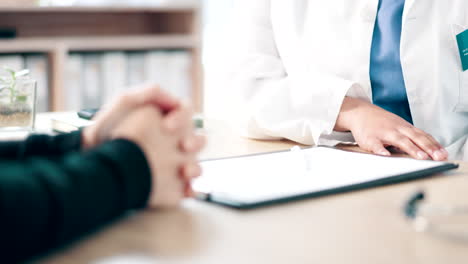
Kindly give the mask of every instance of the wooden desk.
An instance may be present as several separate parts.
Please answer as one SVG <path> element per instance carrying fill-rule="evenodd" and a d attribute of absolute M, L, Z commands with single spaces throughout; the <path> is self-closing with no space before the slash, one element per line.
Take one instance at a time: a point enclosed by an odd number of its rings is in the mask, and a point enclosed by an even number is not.
<path fill-rule="evenodd" d="M 144 211 L 131 215 L 59 253 L 45 259 L 43 263 L 127 263 L 132 260 L 136 263 L 200 263 L 205 264 L 256 263 L 280 264 L 289 263 L 425 263 L 466 263 L 468 256 L 468 242 L 457 242 L 414 231 L 402 215 L 402 204 L 413 191 L 423 187 L 427 192 L 430 200 L 437 203 L 468 204 L 468 163 L 462 163 L 459 170 L 432 178 L 408 183 L 302 201 L 249 211 L 239 211 L 193 200 L 185 201 L 180 209 L 165 211 Z M 293 145 L 287 142 L 270 142 L 249 140 L 238 137 L 235 132 L 207 121 L 208 146 L 203 154 L 203 158 L 235 155 L 285 149 Z"/>

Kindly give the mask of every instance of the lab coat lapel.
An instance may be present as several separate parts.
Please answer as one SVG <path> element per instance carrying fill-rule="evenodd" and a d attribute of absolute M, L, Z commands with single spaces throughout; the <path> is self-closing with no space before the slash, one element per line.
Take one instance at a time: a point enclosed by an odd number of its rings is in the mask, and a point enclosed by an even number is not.
<path fill-rule="evenodd" d="M 403 27 L 405 23 L 408 19 L 414 18 L 413 14 L 415 10 L 414 9 L 416 5 L 415 4 L 416 0 L 405 0 L 405 5 L 403 15 Z M 423 2 L 427 1 L 428 0 L 423 0 L 424 1 L 420 1 L 420 2 L 418 5 L 422 3 L 421 2 Z"/>

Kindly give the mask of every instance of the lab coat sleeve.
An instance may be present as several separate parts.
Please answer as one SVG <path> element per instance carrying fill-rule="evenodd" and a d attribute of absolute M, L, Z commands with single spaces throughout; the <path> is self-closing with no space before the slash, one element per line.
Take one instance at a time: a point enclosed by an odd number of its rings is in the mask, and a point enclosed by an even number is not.
<path fill-rule="evenodd" d="M 235 33 L 236 37 L 233 60 L 236 66 L 232 71 L 232 89 L 237 93 L 240 103 L 236 112 L 240 117 L 239 121 L 243 131 L 247 137 L 259 139 L 279 139 L 284 138 L 308 145 L 334 145 L 340 141 L 339 137 L 344 133 L 332 132 L 344 98 L 348 92 L 355 84 L 349 81 L 319 70 L 299 66 L 292 74 L 286 72 L 275 42 L 275 37 L 271 21 L 271 0 L 239 0 L 237 4 L 236 28 Z"/>

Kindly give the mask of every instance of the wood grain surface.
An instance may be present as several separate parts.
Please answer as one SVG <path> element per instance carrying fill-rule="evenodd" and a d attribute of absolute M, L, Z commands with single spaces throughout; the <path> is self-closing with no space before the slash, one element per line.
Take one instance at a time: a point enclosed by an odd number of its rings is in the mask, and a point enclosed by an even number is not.
<path fill-rule="evenodd" d="M 239 211 L 194 200 L 186 200 L 179 209 L 165 211 L 149 210 L 129 214 L 119 221 L 44 259 L 41 263 L 129 263 L 198 263 L 202 264 L 259 263 L 373 263 L 465 263 L 468 259 L 468 240 L 456 240 L 428 233 L 417 233 L 402 214 L 402 207 L 407 198 L 416 190 L 422 189 L 426 191 L 431 202 L 443 204 L 468 204 L 468 163 L 460 163 L 459 170 L 412 182 L 284 204 L 248 211 Z M 239 137 L 236 131 L 218 122 L 207 121 L 206 133 L 210 142 L 200 158 L 214 158 L 287 149 L 295 144 L 289 142 L 254 141 Z M 468 220 L 462 226 L 468 231 Z"/>

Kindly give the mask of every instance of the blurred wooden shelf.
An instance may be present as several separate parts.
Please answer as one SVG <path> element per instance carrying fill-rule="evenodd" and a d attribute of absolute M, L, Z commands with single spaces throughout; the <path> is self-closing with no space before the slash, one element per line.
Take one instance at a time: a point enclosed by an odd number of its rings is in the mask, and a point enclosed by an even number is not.
<path fill-rule="evenodd" d="M 129 50 L 152 49 L 174 49 L 181 48 L 190 49 L 199 47 L 199 40 L 195 39 L 195 37 L 189 35 L 145 36 L 140 36 L 128 36 L 124 37 L 120 36 L 112 37 L 92 37 L 72 38 L 64 39 L 63 42 L 70 50 L 75 51 L 104 50 Z"/>
<path fill-rule="evenodd" d="M 16 38 L 10 39 L 0 39 L 0 54 L 23 53 L 39 52 L 49 54 L 49 87 L 50 111 L 59 111 L 64 109 L 64 70 L 69 52 L 154 50 L 161 49 L 183 49 L 191 52 L 192 62 L 192 89 L 191 94 L 195 108 L 202 111 L 201 45 L 200 20 L 200 6 L 199 1 L 191 1 L 190 3 L 182 4 L 168 2 L 164 4 L 145 6 L 58 7 L 0 7 L 0 29 L 16 33 Z"/>
<path fill-rule="evenodd" d="M 200 8 L 200 4 L 198 1 L 194 1 L 190 3 L 168 3 L 149 5 L 139 6 L 141 5 L 126 5 L 104 6 L 2 6 L 0 3 L 0 13 L 5 12 L 29 12 L 33 13 L 48 12 L 108 12 L 139 12 L 144 11 L 149 12 L 182 11 L 187 11 L 196 10 Z"/>
<path fill-rule="evenodd" d="M 186 35 L 159 35 L 155 36 L 147 35 L 136 35 L 134 36 L 122 36 L 96 37 L 92 36 L 88 37 L 55 37 L 43 38 L 39 37 L 27 38 L 21 38 L 0 40 L 0 53 L 21 52 L 51 52 L 58 48 L 65 48 L 69 51 L 89 51 L 128 50 L 161 49 L 187 49 L 198 48 L 200 45 L 199 40 L 192 36 Z"/>

